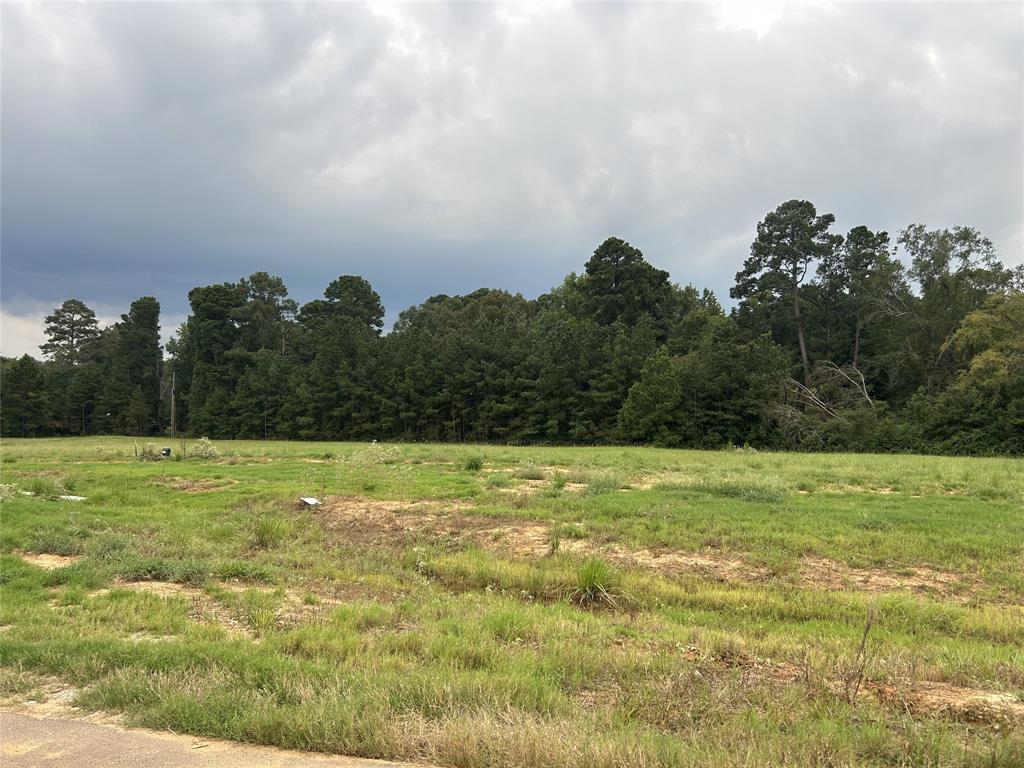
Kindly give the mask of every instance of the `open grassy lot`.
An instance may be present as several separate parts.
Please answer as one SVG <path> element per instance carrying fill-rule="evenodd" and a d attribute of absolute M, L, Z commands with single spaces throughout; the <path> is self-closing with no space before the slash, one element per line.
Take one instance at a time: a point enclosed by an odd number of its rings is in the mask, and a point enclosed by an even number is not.
<path fill-rule="evenodd" d="M 213 457 L 174 459 L 138 461 L 131 438 L 3 441 L 1 466 L 5 488 L 0 535 L 0 693 L 10 704 L 58 691 L 81 709 L 122 713 L 133 724 L 289 747 L 460 766 L 1018 766 L 1024 764 L 1024 466 L 1021 460 L 653 450 L 223 442 Z M 308 510 L 295 503 L 300 494 L 325 498 L 324 506 Z"/>

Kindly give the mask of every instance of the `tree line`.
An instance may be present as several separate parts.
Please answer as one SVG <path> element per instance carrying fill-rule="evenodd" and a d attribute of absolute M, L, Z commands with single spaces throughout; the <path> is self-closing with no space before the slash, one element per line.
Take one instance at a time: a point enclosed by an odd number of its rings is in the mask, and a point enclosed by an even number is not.
<path fill-rule="evenodd" d="M 167 435 L 170 430 L 215 438 L 373 439 L 571 444 L 631 443 L 712 448 L 731 444 L 788 449 L 1022 454 L 1024 445 L 1024 269 L 1004 266 L 990 241 L 974 228 L 931 229 L 913 224 L 895 236 L 860 225 L 844 235 L 833 231 L 834 215 L 818 213 L 810 201 L 790 200 L 764 216 L 730 294 L 736 305 L 727 313 L 711 291 L 676 284 L 629 243 L 614 237 L 599 245 L 582 270 L 535 300 L 493 288 L 458 296 L 438 295 L 402 312 L 390 333 L 383 334 L 384 309 L 373 287 L 360 276 L 343 275 L 327 285 L 323 297 L 298 306 L 281 278 L 260 271 L 236 282 L 197 287 L 189 292 L 190 314 L 164 350 L 160 349 L 159 303 L 151 296 L 136 300 L 119 322 L 100 330 L 93 310 L 71 298 L 47 317 L 43 362 L 28 356 L 2 360 L 0 431 L 9 436 L 100 434 Z"/>

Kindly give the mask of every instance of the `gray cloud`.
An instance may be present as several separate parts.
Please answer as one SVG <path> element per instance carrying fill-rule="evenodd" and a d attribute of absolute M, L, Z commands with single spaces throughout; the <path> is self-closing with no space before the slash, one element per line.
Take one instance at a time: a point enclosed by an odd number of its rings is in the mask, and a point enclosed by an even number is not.
<path fill-rule="evenodd" d="M 973 224 L 992 236 L 1007 262 L 1024 261 L 1022 174 L 1022 15 L 1018 4 L 792 4 L 763 34 L 731 24 L 711 5 L 255 5 L 180 4 L 3 5 L 2 237 L 4 314 L 14 317 L 72 295 L 103 305 L 125 304 L 142 293 L 156 295 L 171 314 L 185 311 L 188 288 L 264 269 L 282 275 L 300 301 L 314 297 L 337 273 L 363 273 L 377 286 L 392 313 L 431 294 L 495 285 L 534 294 L 556 283 L 610 233 L 629 239 L 680 282 L 695 282 L 725 293 L 763 214 L 785 199 L 802 196 L 837 214 L 840 229 L 862 223 L 894 231 L 915 220 L 934 226 Z"/>

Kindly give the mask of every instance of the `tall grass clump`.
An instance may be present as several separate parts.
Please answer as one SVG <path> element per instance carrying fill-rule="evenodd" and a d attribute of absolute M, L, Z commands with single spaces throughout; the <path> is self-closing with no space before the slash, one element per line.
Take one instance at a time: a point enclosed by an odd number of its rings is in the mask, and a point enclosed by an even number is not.
<path fill-rule="evenodd" d="M 478 472 L 483 469 L 484 463 L 484 456 L 477 454 L 467 458 L 463 465 L 464 470 L 471 472 Z"/>
<path fill-rule="evenodd" d="M 517 479 L 528 480 L 543 480 L 545 476 L 543 471 L 531 462 L 514 471 L 514 475 Z"/>
<path fill-rule="evenodd" d="M 589 475 L 586 481 L 587 485 L 585 493 L 588 495 L 600 495 L 616 491 L 622 487 L 623 481 L 622 477 L 618 474 L 613 472 L 602 472 Z"/>
<path fill-rule="evenodd" d="M 256 550 L 265 550 L 277 547 L 285 540 L 289 533 L 290 527 L 287 521 L 276 517 L 259 517 L 252 525 L 249 540 L 250 548 Z"/>
<path fill-rule="evenodd" d="M 597 557 L 591 557 L 582 562 L 576 570 L 576 586 L 570 596 L 573 601 L 585 606 L 603 606 L 615 608 L 619 607 L 624 596 L 621 591 L 619 574 L 608 563 Z"/>

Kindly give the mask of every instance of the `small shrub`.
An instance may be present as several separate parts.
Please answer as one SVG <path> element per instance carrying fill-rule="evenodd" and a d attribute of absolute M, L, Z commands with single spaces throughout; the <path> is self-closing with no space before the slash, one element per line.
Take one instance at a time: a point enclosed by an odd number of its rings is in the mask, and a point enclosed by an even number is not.
<path fill-rule="evenodd" d="M 220 452 L 207 437 L 202 437 L 188 449 L 188 457 L 206 460 L 214 459 L 220 457 Z"/>
<path fill-rule="evenodd" d="M 344 463 L 360 466 L 370 465 L 395 464 L 401 461 L 402 455 L 400 449 L 394 446 L 385 446 L 375 442 L 365 448 L 355 451 L 345 459 Z"/>
<path fill-rule="evenodd" d="M 136 457 L 138 461 L 158 461 L 162 458 L 159 450 L 153 443 L 146 443 L 138 452 Z"/>
<path fill-rule="evenodd" d="M 473 472 L 479 472 L 484 467 L 484 459 L 482 455 L 473 455 L 464 462 L 463 467 L 466 471 Z"/>
<path fill-rule="evenodd" d="M 8 464 L 12 464 L 17 461 L 17 457 L 10 455 L 5 455 L 2 459 L 3 463 Z"/>

